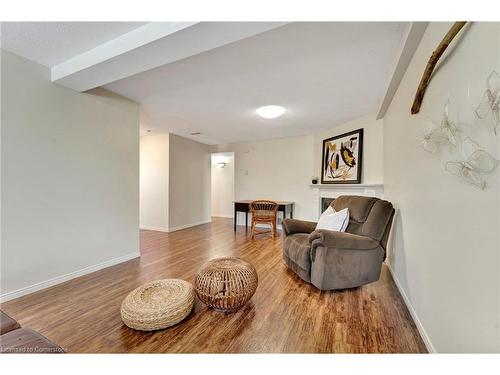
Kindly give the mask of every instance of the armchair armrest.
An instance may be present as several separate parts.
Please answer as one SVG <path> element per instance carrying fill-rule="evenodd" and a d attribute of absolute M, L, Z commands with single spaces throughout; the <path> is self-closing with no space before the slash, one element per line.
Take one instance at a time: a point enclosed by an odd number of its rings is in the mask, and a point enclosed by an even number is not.
<path fill-rule="evenodd" d="M 18 322 L 6 314 L 2 311 L 0 311 L 0 335 L 2 335 L 13 330 L 17 329 L 21 327 Z"/>
<path fill-rule="evenodd" d="M 285 235 L 290 235 L 296 233 L 310 233 L 314 231 L 316 227 L 317 223 L 315 222 L 306 221 L 294 219 L 284 219 L 282 223 L 282 227 Z"/>
<path fill-rule="evenodd" d="M 320 245 L 324 247 L 347 250 L 371 250 L 376 248 L 380 245 L 378 241 L 368 237 L 345 232 L 341 232 L 319 229 L 312 232 L 309 237 L 309 241 L 311 244 L 313 249 Z"/>

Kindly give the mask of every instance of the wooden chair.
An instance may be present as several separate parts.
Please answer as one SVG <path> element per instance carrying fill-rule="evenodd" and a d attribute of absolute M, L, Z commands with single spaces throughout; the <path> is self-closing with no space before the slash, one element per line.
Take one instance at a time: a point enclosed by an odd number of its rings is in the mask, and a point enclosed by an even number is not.
<path fill-rule="evenodd" d="M 250 203 L 250 210 L 252 217 L 252 221 L 251 225 L 252 229 L 251 238 L 253 239 L 256 234 L 260 234 L 267 233 L 271 232 L 273 240 L 275 238 L 276 230 L 276 224 L 278 208 L 278 203 L 273 201 L 263 200 L 257 200 Z M 271 226 L 271 230 L 257 230 L 256 227 L 257 224 L 268 224 Z"/>

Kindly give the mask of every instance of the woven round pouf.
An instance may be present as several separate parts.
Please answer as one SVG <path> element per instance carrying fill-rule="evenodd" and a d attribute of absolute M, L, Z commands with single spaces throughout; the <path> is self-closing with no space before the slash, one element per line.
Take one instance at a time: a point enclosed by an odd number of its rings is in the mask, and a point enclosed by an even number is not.
<path fill-rule="evenodd" d="M 192 285 L 184 280 L 176 279 L 165 279 L 163 280 L 158 280 L 147 283 L 137 288 L 127 295 L 123 301 L 121 307 L 121 316 L 124 323 L 129 327 L 137 330 L 148 331 L 163 329 L 175 325 L 184 319 L 192 310 L 194 303 L 194 290 Z"/>
<path fill-rule="evenodd" d="M 255 268 L 249 263 L 239 258 L 230 257 L 213 259 L 202 266 L 198 271 L 195 282 L 195 290 L 199 299 L 208 306 L 226 312 L 232 312 L 237 310 L 247 303 L 253 295 L 258 285 L 258 278 Z"/>

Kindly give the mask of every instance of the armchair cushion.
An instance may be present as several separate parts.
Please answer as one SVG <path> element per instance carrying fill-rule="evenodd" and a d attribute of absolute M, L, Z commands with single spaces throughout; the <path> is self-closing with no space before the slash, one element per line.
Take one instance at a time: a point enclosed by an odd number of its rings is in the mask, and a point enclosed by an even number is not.
<path fill-rule="evenodd" d="M 370 237 L 380 241 L 384 236 L 386 229 L 390 229 L 390 224 L 394 211 L 392 204 L 387 201 L 372 197 L 356 196 L 340 196 L 333 201 L 331 205 L 334 209 L 338 211 L 345 208 L 349 208 L 350 217 L 350 221 L 347 232 Z M 385 248 L 385 242 L 381 245 Z"/>
<path fill-rule="evenodd" d="M 337 211 L 339 211 L 345 208 L 348 208 L 350 213 L 350 220 L 357 222 L 365 222 L 373 206 L 378 200 L 377 198 L 373 198 L 361 196 L 340 196 L 335 199 L 332 204 L 333 208 Z"/>
<path fill-rule="evenodd" d="M 285 235 L 290 235 L 296 233 L 305 233 L 309 234 L 315 230 L 317 223 L 315 222 L 306 221 L 293 219 L 284 219 L 282 223 L 282 227 Z"/>

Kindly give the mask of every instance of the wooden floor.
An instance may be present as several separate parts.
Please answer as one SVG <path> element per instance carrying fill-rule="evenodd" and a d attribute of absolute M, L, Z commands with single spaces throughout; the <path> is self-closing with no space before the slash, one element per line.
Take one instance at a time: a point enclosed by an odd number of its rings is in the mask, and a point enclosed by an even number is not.
<path fill-rule="evenodd" d="M 231 219 L 215 219 L 211 223 L 167 234 L 151 231 L 141 231 L 141 257 L 2 304 L 2 309 L 20 322 L 22 326 L 37 330 L 70 352 L 148 352 L 169 353 L 173 352 L 246 353 L 329 353 L 420 353 L 427 351 L 385 265 L 380 281 L 356 289 L 332 292 L 322 292 L 303 282 L 285 267 L 281 258 L 281 237 L 274 240 L 264 237 L 252 241 L 242 227 L 234 234 Z M 180 278 L 193 282 L 196 270 L 207 260 L 223 256 L 237 256 L 246 259 L 256 267 L 260 283 L 252 300 L 237 313 L 227 314 L 210 310 L 197 300 L 193 311 L 186 320 L 169 329 L 148 333 L 135 331 L 123 325 L 120 318 L 120 304 L 129 291 L 148 281 L 161 278 Z"/>

